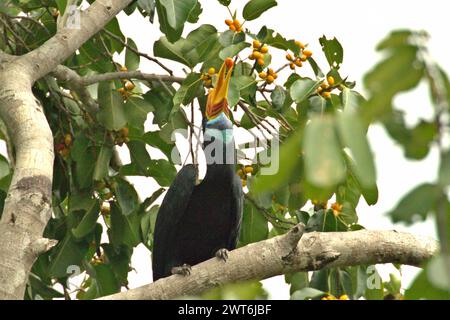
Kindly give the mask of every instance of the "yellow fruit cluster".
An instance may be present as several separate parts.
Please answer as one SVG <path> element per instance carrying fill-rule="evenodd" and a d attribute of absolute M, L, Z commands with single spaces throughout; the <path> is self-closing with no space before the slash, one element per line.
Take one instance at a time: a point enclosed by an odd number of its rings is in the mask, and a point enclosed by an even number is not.
<path fill-rule="evenodd" d="M 286 58 L 289 62 L 290 61 L 289 65 L 292 70 L 295 70 L 296 67 L 302 67 L 303 63 L 304 62 L 310 57 L 313 55 L 312 51 L 306 49 L 306 47 L 303 43 L 299 41 L 295 41 L 295 44 L 300 47 L 300 54 L 292 56 L 292 55 L 288 53 L 286 54 Z"/>
<path fill-rule="evenodd" d="M 122 96 L 124 100 L 128 99 L 132 94 L 133 89 L 134 91 L 135 85 L 132 81 L 131 81 L 127 79 L 122 79 L 121 82 L 122 80 L 123 87 L 122 87 L 116 90 L 122 95 Z M 119 71 L 123 72 L 127 72 L 128 71 L 127 67 L 123 66 L 122 65 L 119 69 Z"/>
<path fill-rule="evenodd" d="M 333 213 L 336 217 L 340 215 L 342 211 L 343 207 L 343 205 L 337 202 L 335 203 L 333 203 L 330 208 L 333 210 Z"/>
<path fill-rule="evenodd" d="M 259 77 L 262 79 L 264 79 L 267 84 L 272 84 L 278 76 L 276 72 L 271 68 L 268 68 L 266 73 L 263 71 L 259 73 Z"/>
<path fill-rule="evenodd" d="M 247 177 L 250 173 L 250 176 L 253 172 L 253 167 L 248 165 L 238 170 L 237 173 L 242 180 L 242 186 L 245 187 L 247 186 Z"/>
<path fill-rule="evenodd" d="M 129 129 L 126 127 L 123 128 L 115 134 L 115 144 L 116 144 L 122 147 L 123 143 L 128 143 L 129 141 L 128 134 L 129 136 Z"/>
<path fill-rule="evenodd" d="M 239 32 L 243 31 L 242 26 L 242 25 L 239 20 L 235 19 L 233 20 L 227 19 L 226 18 L 225 23 L 229 28 L 229 30 L 231 30 L 235 32 Z"/>
<path fill-rule="evenodd" d="M 212 87 L 212 79 L 216 72 L 215 68 L 211 67 L 212 68 L 209 68 L 207 73 L 203 73 L 201 77 L 202 80 L 205 87 L 208 88 Z"/>
<path fill-rule="evenodd" d="M 322 296 L 321 300 L 350 300 L 348 296 L 349 295 L 342 295 L 338 298 L 332 295 L 328 295 L 323 297 Z"/>
<path fill-rule="evenodd" d="M 62 156 L 65 157 L 69 155 L 71 146 L 72 146 L 73 140 L 72 135 L 68 133 L 66 134 L 65 134 L 63 138 L 63 142 L 59 143 L 55 146 L 56 151 Z"/>
<path fill-rule="evenodd" d="M 317 94 L 318 94 L 327 99 L 331 98 L 331 92 L 334 88 L 335 80 L 332 76 L 330 76 L 327 78 L 327 82 L 323 82 L 317 90 L 316 89 Z"/>
<path fill-rule="evenodd" d="M 254 60 L 256 60 L 257 64 L 261 66 L 263 66 L 265 62 L 264 59 L 264 54 L 267 54 L 269 50 L 269 48 L 261 43 L 259 40 L 254 40 L 253 43 L 253 52 L 249 55 L 249 59 Z"/>

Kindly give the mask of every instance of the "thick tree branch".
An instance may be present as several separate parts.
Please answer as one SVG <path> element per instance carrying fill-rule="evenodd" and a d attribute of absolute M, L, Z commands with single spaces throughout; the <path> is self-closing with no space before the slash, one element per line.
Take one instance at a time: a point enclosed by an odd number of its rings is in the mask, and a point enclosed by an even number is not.
<path fill-rule="evenodd" d="M 6 125 L 15 146 L 16 156 L 15 170 L 11 182 L 0 223 L 0 299 L 23 299 L 29 272 L 38 254 L 54 245 L 54 242 L 42 238 L 42 234 L 51 214 L 53 167 L 53 137 L 42 107 L 32 93 L 33 83 L 52 71 L 78 49 L 82 44 L 99 31 L 119 12 L 131 2 L 131 0 L 97 0 L 81 14 L 81 24 L 79 29 L 63 29 L 39 48 L 22 56 L 12 58 L 4 53 L 0 55 L 0 116 Z M 14 81 L 10 81 L 13 74 Z"/>
<path fill-rule="evenodd" d="M 58 30 L 57 34 L 37 49 L 24 55 L 23 58 L 32 65 L 33 69 L 32 78 L 33 82 L 41 78 L 52 71 L 62 62 L 68 58 L 89 39 L 97 33 L 114 17 L 129 4 L 133 1 L 131 0 L 97 0 L 87 9 L 81 12 L 79 29 L 75 29 L 65 28 Z"/>
<path fill-rule="evenodd" d="M 439 251 L 438 243 L 434 239 L 393 231 L 363 231 L 335 233 L 306 233 L 298 242 L 302 229 L 301 224 L 285 235 L 252 244 L 235 250 L 229 253 L 229 258 L 227 262 L 214 258 L 193 267 L 191 275 L 185 277 L 178 275 L 172 276 L 138 288 L 101 298 L 122 300 L 131 299 L 171 299 L 185 295 L 196 295 L 216 286 L 227 283 L 252 279 L 264 279 L 289 272 L 300 271 L 311 271 L 331 267 L 340 267 L 386 263 L 398 263 L 408 265 L 419 266 Z"/>
<path fill-rule="evenodd" d="M 150 81 L 160 81 L 173 83 L 173 82 L 177 83 L 181 83 L 185 78 L 166 75 L 159 75 L 155 74 L 143 73 L 140 71 L 128 71 L 124 72 L 114 72 L 95 75 L 82 77 L 80 83 L 86 86 L 103 81 L 106 81 L 118 79 L 136 79 Z"/>

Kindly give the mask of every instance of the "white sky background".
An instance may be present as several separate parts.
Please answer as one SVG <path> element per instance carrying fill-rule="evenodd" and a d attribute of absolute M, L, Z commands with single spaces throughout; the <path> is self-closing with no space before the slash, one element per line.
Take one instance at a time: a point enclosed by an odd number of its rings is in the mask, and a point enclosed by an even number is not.
<path fill-rule="evenodd" d="M 398 0 L 394 1 L 390 0 L 367 1 L 353 0 L 340 1 L 322 0 L 319 5 L 313 1 L 300 1 L 278 0 L 278 6 L 268 11 L 255 21 L 248 22 L 244 25 L 255 33 L 264 25 L 278 31 L 286 38 L 294 38 L 308 44 L 320 64 L 326 71 L 327 63 L 321 51 L 318 40 L 323 34 L 330 38 L 337 37 L 344 49 L 344 62 L 341 69 L 341 76 L 349 75 L 351 80 L 357 80 L 357 90 L 362 91 L 362 76 L 379 61 L 380 55 L 374 50 L 377 43 L 392 30 L 402 28 L 427 31 L 431 36 L 429 46 L 431 54 L 447 72 L 450 72 L 450 48 L 447 44 L 450 24 L 448 20 L 449 2 L 440 0 L 430 0 L 426 2 Z M 425 160 L 420 162 L 405 161 L 402 150 L 386 134 L 383 128 L 377 125 L 370 128 L 369 137 L 375 156 L 380 194 L 379 201 L 374 207 L 368 207 L 362 199 L 358 209 L 361 224 L 370 229 L 394 229 L 436 237 L 434 223 L 432 219 L 409 228 L 401 224 L 393 225 L 384 214 L 396 205 L 399 199 L 415 186 L 423 182 L 435 180 L 438 161 L 438 151 L 433 149 Z M 123 33 L 133 38 L 141 51 L 152 53 L 153 44 L 161 35 L 157 25 L 151 25 L 137 13 L 129 17 L 120 13 L 119 19 Z M 432 113 L 427 86 L 421 85 L 417 90 L 396 98 L 395 105 L 399 108 L 407 111 L 407 123 L 413 126 L 420 118 L 429 119 Z M 214 25 L 220 32 L 228 29 L 223 21 L 229 17 L 226 9 L 213 0 L 201 1 L 203 12 L 198 23 L 208 23 Z M 143 246 L 137 249 L 133 257 L 133 265 L 138 272 L 130 275 L 130 286 L 134 287 L 148 282 L 151 270 L 149 253 Z M 282 276 L 263 281 L 272 299 L 289 299 L 289 293 Z M 403 287 L 407 287 L 417 273 L 418 268 L 402 267 Z M 272 60 L 275 69 L 285 63 L 284 52 L 271 48 Z M 148 196 L 153 190 L 144 178 L 134 182 L 143 196 Z M 141 69 L 146 72 L 162 72 L 159 67 L 142 59 Z M 237 9 L 240 13 L 246 1 L 233 0 L 231 6 L 232 10 Z M 183 75 L 179 64 L 165 61 L 179 75 Z M 393 268 L 387 266 L 379 268 L 385 278 Z M 184 36 L 199 25 L 187 25 Z M 310 67 L 304 67 L 300 73 L 305 74 Z M 279 84 L 285 76 L 280 75 Z"/>
<path fill-rule="evenodd" d="M 248 22 L 244 25 L 256 34 L 263 25 L 278 31 L 286 38 L 293 38 L 309 44 L 315 58 L 325 72 L 328 65 L 322 53 L 318 40 L 323 34 L 330 38 L 337 37 L 344 49 L 344 62 L 341 69 L 341 76 L 349 75 L 349 80 L 357 80 L 357 91 L 362 91 L 362 76 L 379 61 L 380 55 L 374 51 L 375 45 L 393 29 L 404 28 L 427 31 L 431 36 L 429 46 L 431 54 L 449 74 L 450 72 L 450 47 L 446 44 L 448 40 L 450 2 L 441 0 L 418 1 L 394 0 L 382 0 L 372 1 L 350 0 L 339 1 L 321 0 L 319 4 L 314 1 L 277 0 L 278 6 L 271 9 L 255 21 Z M 435 180 L 438 162 L 438 150 L 432 150 L 426 160 L 419 162 L 406 161 L 401 150 L 386 134 L 383 128 L 376 125 L 369 130 L 369 137 L 375 156 L 380 194 L 379 201 L 374 207 L 368 207 L 362 199 L 358 209 L 361 224 L 370 229 L 393 229 L 436 237 L 434 222 L 431 218 L 424 223 L 419 223 L 410 228 L 398 224 L 394 226 L 384 213 L 393 208 L 401 197 L 418 184 Z M 123 33 L 135 41 L 140 51 L 152 54 L 153 43 L 161 36 L 158 23 L 153 25 L 136 13 L 130 16 L 122 13 L 118 17 Z M 432 112 L 426 85 L 422 85 L 419 89 L 398 98 L 395 105 L 406 111 L 408 124 L 413 125 L 421 118 L 430 119 Z M 132 264 L 135 269 L 129 274 L 130 289 L 151 282 L 151 265 L 150 252 L 141 244 L 133 253 Z M 203 10 L 198 24 L 186 26 L 184 36 L 190 31 L 204 23 L 212 24 L 220 31 L 228 30 L 223 21 L 229 17 L 227 9 L 214 0 L 200 0 Z M 283 277 L 276 277 L 263 281 L 264 285 L 273 299 L 289 299 L 288 287 L 284 283 Z M 135 185 L 142 199 L 152 194 L 158 187 L 152 180 L 144 177 L 130 179 Z M 142 58 L 140 71 L 164 74 L 165 72 L 155 64 Z M 403 279 L 403 287 L 407 287 L 417 272 L 417 268 L 406 267 L 402 269 Z M 285 63 L 285 53 L 276 49 L 270 49 L 273 55 L 272 62 L 275 69 Z M 161 60 L 175 71 L 176 75 L 183 76 L 181 64 Z M 237 9 L 240 13 L 246 1 L 233 0 L 231 6 L 232 10 Z M 310 68 L 306 65 L 299 73 L 304 75 L 309 73 Z M 278 82 L 282 84 L 288 72 L 280 75 Z M 385 276 L 393 268 L 381 268 Z M 123 150 L 124 160 L 129 157 L 127 151 Z M 159 157 L 160 153 L 150 152 L 153 157 Z M 5 147 L 2 143 L 2 154 Z"/>

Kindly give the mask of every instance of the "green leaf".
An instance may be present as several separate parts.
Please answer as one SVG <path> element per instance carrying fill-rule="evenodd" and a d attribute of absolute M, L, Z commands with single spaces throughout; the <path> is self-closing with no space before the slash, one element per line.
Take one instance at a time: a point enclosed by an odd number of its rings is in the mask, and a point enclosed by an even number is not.
<path fill-rule="evenodd" d="M 241 32 L 237 33 L 231 30 L 227 30 L 224 32 L 222 32 L 218 39 L 220 44 L 224 47 L 225 47 L 245 41 L 245 33 Z"/>
<path fill-rule="evenodd" d="M 84 237 L 94 230 L 99 214 L 100 206 L 97 200 L 93 199 L 90 199 L 89 207 L 86 211 L 82 219 L 76 228 L 72 228 L 72 233 L 76 239 L 80 239 Z"/>
<path fill-rule="evenodd" d="M 137 245 L 141 242 L 140 225 L 140 217 L 135 213 L 124 215 L 114 201 L 111 204 L 111 217 L 110 215 L 111 226 L 108 232 L 109 237 L 111 242 L 116 249 L 120 248 L 122 244 L 125 244 L 126 246 L 133 247 Z"/>
<path fill-rule="evenodd" d="M 126 66 L 128 70 L 136 70 L 139 68 L 140 64 L 140 56 L 138 55 L 127 47 L 125 55 L 125 66 Z M 135 43 L 131 38 L 127 38 L 127 45 L 132 48 L 136 50 L 137 50 L 137 47 Z"/>
<path fill-rule="evenodd" d="M 450 151 L 446 151 L 448 152 L 443 153 L 441 159 L 440 158 L 439 175 L 439 183 L 440 185 L 445 187 L 450 185 Z"/>
<path fill-rule="evenodd" d="M 317 89 L 320 85 L 322 81 L 314 81 L 308 78 L 303 78 L 295 81 L 290 87 L 290 93 L 291 97 L 296 103 L 300 103 L 306 100 L 310 95 L 314 94 Z"/>
<path fill-rule="evenodd" d="M 410 43 L 411 37 L 413 34 L 413 32 L 409 30 L 396 30 L 391 32 L 388 36 L 377 45 L 376 49 L 377 51 L 381 51 L 387 49 L 391 49 L 411 44 Z"/>
<path fill-rule="evenodd" d="M 225 48 L 220 51 L 219 56 L 222 60 L 224 60 L 229 57 L 232 58 L 238 54 L 241 51 L 246 48 L 250 46 L 250 44 L 245 42 L 239 42 L 241 43 L 234 44 L 229 46 Z"/>
<path fill-rule="evenodd" d="M 117 131 L 125 126 L 127 121 L 126 116 L 124 110 L 124 106 L 123 99 L 119 93 L 114 89 L 113 82 L 100 82 L 98 89 L 98 99 L 100 110 L 97 115 L 97 118 L 101 124 L 103 124 L 108 130 L 112 130 Z"/>
<path fill-rule="evenodd" d="M 245 200 L 244 206 L 242 223 L 240 236 L 239 241 L 241 246 L 267 239 L 269 230 L 267 220 L 252 204 Z"/>
<path fill-rule="evenodd" d="M 200 78 L 200 74 L 194 73 L 190 73 L 183 82 L 173 98 L 173 102 L 174 108 L 172 109 L 172 113 L 181 105 L 188 105 L 195 97 L 197 95 L 201 92 L 202 87 L 202 82 Z"/>
<path fill-rule="evenodd" d="M 412 300 L 426 299 L 433 300 L 446 300 L 450 299 L 450 294 L 448 290 L 444 290 L 434 287 L 428 278 L 429 271 L 427 267 L 419 273 L 419 274 L 415 279 L 412 284 L 405 292 L 405 298 Z"/>
<path fill-rule="evenodd" d="M 357 92 L 353 90 L 346 88 L 344 88 L 340 95 L 342 103 L 343 109 L 345 111 L 356 112 L 365 101 L 365 99 Z"/>
<path fill-rule="evenodd" d="M 296 291 L 292 294 L 290 299 L 293 300 L 308 300 L 322 297 L 322 296 L 326 295 L 326 293 L 317 289 L 308 287 Z"/>
<path fill-rule="evenodd" d="M 69 231 L 65 236 L 63 240 L 53 249 L 50 258 L 51 260 L 48 273 L 53 277 L 58 278 L 67 277 L 70 273 L 69 266 L 79 266 L 81 269 L 82 261 L 89 248 L 88 244 L 82 241 L 80 242 L 76 241 L 73 235 Z"/>
<path fill-rule="evenodd" d="M 376 171 L 372 153 L 369 146 L 366 136 L 366 131 L 361 121 L 357 115 L 351 112 L 342 112 L 337 118 L 337 125 L 340 137 L 344 147 L 348 147 L 351 152 L 352 159 L 354 160 L 355 164 L 353 171 L 357 178 L 362 188 L 366 190 L 372 190 L 376 188 Z"/>
<path fill-rule="evenodd" d="M 182 51 L 182 46 L 184 45 L 185 39 L 181 39 L 174 43 L 169 42 L 168 38 L 163 36 L 159 40 L 154 43 L 153 51 L 155 56 L 168 59 L 179 62 L 185 65 L 193 68 L 196 65 L 183 55 L 185 54 Z"/>
<path fill-rule="evenodd" d="M 121 209 L 122 214 L 126 216 L 134 212 L 137 208 L 139 204 L 139 199 L 135 189 L 133 185 L 126 180 L 121 178 L 116 178 L 115 182 L 116 182 L 114 190 L 118 203 Z"/>
<path fill-rule="evenodd" d="M 133 96 L 128 98 L 126 102 L 124 107 L 126 111 L 126 115 L 128 124 L 133 127 L 138 128 L 143 126 L 147 118 L 148 113 L 154 111 L 154 107 L 150 102 L 145 99 L 139 97 Z"/>
<path fill-rule="evenodd" d="M 417 54 L 418 48 L 413 46 L 405 46 L 397 49 L 387 58 L 381 62 L 370 72 L 364 77 L 364 83 L 372 95 L 368 102 L 364 106 L 364 118 L 370 121 L 375 118 L 379 117 L 391 109 L 392 101 L 393 97 L 398 93 L 412 89 L 418 85 L 424 74 L 424 64 L 417 59 Z"/>
<path fill-rule="evenodd" d="M 217 40 L 217 29 L 211 25 L 203 25 L 194 30 L 188 35 L 186 39 L 182 38 L 172 44 L 166 37 L 162 37 L 154 43 L 153 51 L 155 56 L 164 58 L 179 62 L 192 68 L 199 63 L 206 60 L 212 52 Z"/>
<path fill-rule="evenodd" d="M 97 289 L 98 297 L 109 295 L 120 291 L 120 287 L 115 276 L 113 271 L 111 265 L 103 264 L 94 265 L 89 269 L 93 270 L 89 273 L 91 277 L 95 278 L 95 282 Z"/>
<path fill-rule="evenodd" d="M 399 203 L 396 208 L 389 212 L 389 214 L 394 222 L 403 222 L 410 225 L 416 221 L 415 217 L 421 218 L 421 220 L 425 220 L 429 212 L 433 210 L 437 201 L 441 194 L 440 188 L 435 185 L 426 183 L 428 184 L 423 184 L 415 188 L 406 195 L 403 198 Z"/>
<path fill-rule="evenodd" d="M 157 0 L 165 10 L 167 21 L 171 28 L 177 30 L 183 28 L 184 24 L 187 20 L 192 9 L 194 9 L 197 3 L 197 0 Z"/>
<path fill-rule="evenodd" d="M 343 161 L 339 144 L 335 129 L 335 122 L 333 118 L 327 116 L 313 117 L 310 123 L 306 127 L 304 141 L 305 173 L 307 179 L 313 186 L 326 188 L 334 186 L 341 182 L 345 176 L 345 165 Z"/>
<path fill-rule="evenodd" d="M 113 152 L 112 148 L 113 147 L 104 145 L 100 148 L 100 152 L 97 159 L 96 164 L 94 169 L 93 178 L 95 181 L 99 181 L 108 176 L 109 172 L 109 165 Z"/>
<path fill-rule="evenodd" d="M 10 174 L 10 168 L 8 160 L 2 155 L 0 155 L 0 180 L 6 177 Z"/>
<path fill-rule="evenodd" d="M 275 191 L 286 184 L 289 180 L 294 170 L 300 166 L 301 140 L 303 133 L 300 129 L 295 133 L 280 147 L 279 162 L 279 167 L 273 175 L 258 175 L 251 186 L 252 192 L 259 193 L 270 191 Z"/>
<path fill-rule="evenodd" d="M 264 25 L 258 33 L 258 38 L 261 42 L 278 49 L 286 51 L 290 50 L 295 53 L 298 54 L 300 50 L 299 46 L 295 44 L 295 40 L 288 40 L 279 33 L 273 30 L 274 29 L 269 29 Z"/>
<path fill-rule="evenodd" d="M 148 168 L 151 164 L 151 159 L 146 149 L 146 147 L 145 143 L 141 141 L 137 141 L 133 140 L 134 141 L 130 141 L 127 145 L 130 152 L 130 156 L 132 164 L 133 164 L 137 167 L 138 171 L 141 175 L 146 175 Z"/>
<path fill-rule="evenodd" d="M 430 148 L 431 143 L 435 140 L 436 135 L 438 134 L 438 130 L 437 125 L 433 122 L 420 121 L 418 125 L 410 131 L 409 139 L 404 146 L 405 148 L 405 157 L 412 159 L 419 160 L 424 159 L 428 155 Z"/>
<path fill-rule="evenodd" d="M 269 9 L 277 5 L 277 2 L 274 0 L 250 0 L 244 7 L 243 11 L 243 15 L 244 19 L 249 21 L 258 18 L 263 13 Z"/>
<path fill-rule="evenodd" d="M 232 0 L 218 0 L 218 2 L 224 6 L 226 6 L 230 5 L 231 1 Z"/>
<path fill-rule="evenodd" d="M 329 40 L 324 36 L 319 39 L 320 44 L 330 66 L 330 67 L 338 69 L 343 60 L 343 49 L 341 45 L 337 39 L 335 38 Z"/>

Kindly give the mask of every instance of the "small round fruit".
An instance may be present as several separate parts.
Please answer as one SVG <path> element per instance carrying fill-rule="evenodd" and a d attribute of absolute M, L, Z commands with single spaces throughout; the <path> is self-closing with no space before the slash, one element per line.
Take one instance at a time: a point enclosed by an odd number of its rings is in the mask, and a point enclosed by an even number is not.
<path fill-rule="evenodd" d="M 312 51 L 308 50 L 304 50 L 303 53 L 306 57 L 311 57 L 313 55 Z"/>
<path fill-rule="evenodd" d="M 272 68 L 268 68 L 268 72 L 271 76 L 272 75 L 275 73 L 273 69 Z"/>
<path fill-rule="evenodd" d="M 316 92 L 320 94 L 323 90 L 323 89 L 324 88 L 320 87 L 318 88 L 317 88 Z"/>
<path fill-rule="evenodd" d="M 235 31 L 236 31 L 236 27 L 234 25 L 230 25 L 229 28 L 230 30 Z"/>
<path fill-rule="evenodd" d="M 127 127 L 123 127 L 120 131 L 120 133 L 122 136 L 123 137 L 128 137 L 129 133 L 129 128 Z"/>
<path fill-rule="evenodd" d="M 327 79 L 328 84 L 331 86 L 333 86 L 335 83 L 335 81 L 333 77 L 331 76 L 330 75 Z"/>
<path fill-rule="evenodd" d="M 298 58 L 295 62 L 295 65 L 298 67 L 302 67 L 302 65 L 303 65 L 301 60 L 299 59 Z"/>
<path fill-rule="evenodd" d="M 298 41 L 294 41 L 296 42 L 294 43 L 302 49 L 306 48 L 305 47 L 305 46 L 302 42 Z"/>
<path fill-rule="evenodd" d="M 323 82 L 324 83 L 321 83 L 320 87 L 323 89 L 325 89 L 329 86 L 327 84 Z"/>
<path fill-rule="evenodd" d="M 257 61 L 258 65 L 263 66 L 265 63 L 263 58 L 261 58 L 257 59 Z"/>
<path fill-rule="evenodd" d="M 229 26 L 233 25 L 233 21 L 229 19 L 226 19 L 225 22 L 225 24 Z"/>
<path fill-rule="evenodd" d="M 125 88 L 130 91 L 134 89 L 135 87 L 135 86 L 131 81 L 127 81 L 125 84 Z"/>
<path fill-rule="evenodd" d="M 326 99 L 332 98 L 331 97 L 331 93 L 329 92 L 323 92 L 322 96 Z"/>
<path fill-rule="evenodd" d="M 232 68 L 234 64 L 233 58 L 232 60 L 230 57 L 229 57 L 225 59 L 225 64 L 228 69 Z"/>
<path fill-rule="evenodd" d="M 58 152 L 62 151 L 65 147 L 65 144 L 61 143 L 59 143 L 55 145 L 55 150 Z"/>
<path fill-rule="evenodd" d="M 266 82 L 269 84 L 273 83 L 275 79 L 272 75 L 268 75 L 266 79 Z"/>
<path fill-rule="evenodd" d="M 72 143 L 72 136 L 70 134 L 66 134 L 64 137 L 64 143 L 66 146 L 70 146 Z"/>
<path fill-rule="evenodd" d="M 59 152 L 63 157 L 67 157 L 69 155 L 70 151 L 70 149 L 68 148 L 64 148 Z"/>
<path fill-rule="evenodd" d="M 246 187 L 247 185 L 247 180 L 243 179 L 245 180 L 242 180 L 242 187 Z"/>
<path fill-rule="evenodd" d="M 212 76 L 213 75 L 215 74 L 215 69 L 216 68 L 212 67 L 208 69 L 208 74 Z"/>
<path fill-rule="evenodd" d="M 212 86 L 212 81 L 210 78 L 208 81 L 207 79 L 204 83 L 204 86 L 208 88 Z"/>
<path fill-rule="evenodd" d="M 292 55 L 288 53 L 287 55 L 286 53 L 286 59 L 290 61 L 292 61 L 293 60 Z"/>
<path fill-rule="evenodd" d="M 255 59 L 259 59 L 264 57 L 263 56 L 260 52 L 256 51 L 255 52 L 254 50 L 253 55 L 255 58 Z"/>
<path fill-rule="evenodd" d="M 239 20 L 235 19 L 233 22 L 233 24 L 236 28 L 237 30 L 241 28 L 241 24 Z"/>
<path fill-rule="evenodd" d="M 264 54 L 267 53 L 268 53 L 269 49 L 267 46 L 265 46 L 261 48 L 260 51 L 260 52 Z"/>
<path fill-rule="evenodd" d="M 258 40 L 254 40 L 253 43 L 253 48 L 259 49 L 261 46 L 261 42 Z"/>
<path fill-rule="evenodd" d="M 289 65 L 291 70 L 295 70 L 296 65 L 294 63 L 290 63 Z"/>
<path fill-rule="evenodd" d="M 265 72 L 260 72 L 259 75 L 260 78 L 265 79 L 267 77 L 267 73 Z"/>
<path fill-rule="evenodd" d="M 254 52 L 253 54 L 252 52 L 249 56 L 250 61 L 251 60 L 255 60 Z"/>
<path fill-rule="evenodd" d="M 349 299 L 348 295 L 344 295 L 346 294 L 342 295 L 339 297 L 339 300 L 349 300 Z"/>
<path fill-rule="evenodd" d="M 244 173 L 242 169 L 240 169 L 237 171 L 238 177 L 239 175 L 242 179 L 243 178 L 245 174 Z"/>
<path fill-rule="evenodd" d="M 121 66 L 119 70 L 122 72 L 124 72 L 128 71 L 127 67 L 125 66 Z"/>
<path fill-rule="evenodd" d="M 304 62 L 306 61 L 308 57 L 306 55 L 302 55 L 300 58 L 301 61 Z"/>
<path fill-rule="evenodd" d="M 122 87 L 116 90 L 121 94 L 124 94 L 125 92 L 125 88 Z"/>
<path fill-rule="evenodd" d="M 246 166 L 244 169 L 246 174 L 252 174 L 253 172 L 253 167 L 251 166 Z"/>
<path fill-rule="evenodd" d="M 274 79 L 277 79 L 278 78 L 278 74 L 277 73 L 273 73 L 272 75 Z"/>

